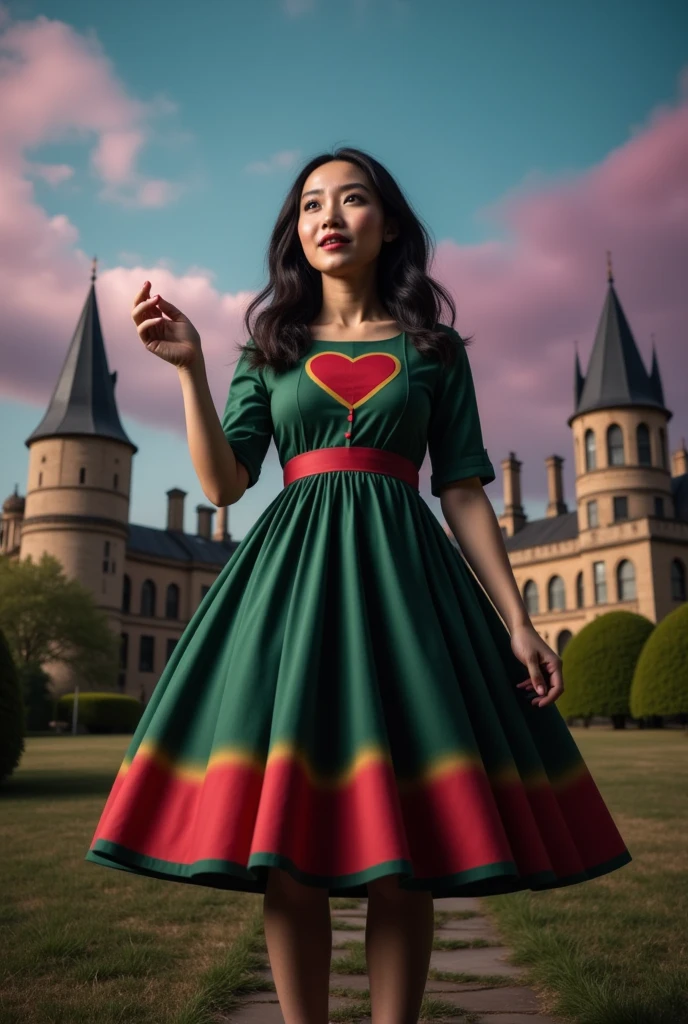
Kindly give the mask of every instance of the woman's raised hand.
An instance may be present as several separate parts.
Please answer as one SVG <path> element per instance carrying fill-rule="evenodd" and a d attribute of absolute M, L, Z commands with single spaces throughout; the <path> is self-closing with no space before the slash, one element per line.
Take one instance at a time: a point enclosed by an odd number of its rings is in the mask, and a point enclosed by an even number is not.
<path fill-rule="evenodd" d="M 147 350 L 179 368 L 189 368 L 202 357 L 200 336 L 190 320 L 177 308 L 161 296 L 157 294 L 150 296 L 151 283 L 147 280 L 142 289 L 135 297 L 131 315 L 140 338 Z"/>

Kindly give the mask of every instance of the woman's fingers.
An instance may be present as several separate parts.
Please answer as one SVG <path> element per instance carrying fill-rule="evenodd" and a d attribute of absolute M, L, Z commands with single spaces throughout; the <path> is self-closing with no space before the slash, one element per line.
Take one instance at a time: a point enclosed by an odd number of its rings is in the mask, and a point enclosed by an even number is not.
<path fill-rule="evenodd" d="M 139 326 L 144 317 L 150 314 L 151 310 L 154 310 L 162 315 L 162 310 L 158 308 L 158 304 L 159 296 L 156 295 L 143 300 L 133 307 L 131 315 L 134 322 Z"/>
<path fill-rule="evenodd" d="M 146 320 L 138 325 L 138 332 L 141 339 L 144 342 L 155 339 L 147 337 L 148 332 L 153 328 L 166 322 L 164 318 L 160 317 Z"/>
<path fill-rule="evenodd" d="M 529 670 L 531 679 L 538 693 L 545 695 L 546 689 L 545 681 L 540 668 L 540 661 L 537 652 L 533 652 L 527 660 L 527 666 Z"/>
<path fill-rule="evenodd" d="M 563 675 L 561 668 L 561 662 L 554 664 L 551 668 L 549 680 L 550 686 L 548 693 L 535 701 L 539 707 L 552 703 L 558 699 L 564 689 Z"/>
<path fill-rule="evenodd" d="M 172 320 L 186 319 L 183 313 L 175 306 L 161 296 L 157 296 L 158 303 L 163 312 L 167 314 Z"/>
<path fill-rule="evenodd" d="M 135 309 L 143 300 L 149 296 L 151 286 L 150 282 L 146 281 L 143 286 L 140 290 L 134 297 L 132 311 L 132 316 Z"/>

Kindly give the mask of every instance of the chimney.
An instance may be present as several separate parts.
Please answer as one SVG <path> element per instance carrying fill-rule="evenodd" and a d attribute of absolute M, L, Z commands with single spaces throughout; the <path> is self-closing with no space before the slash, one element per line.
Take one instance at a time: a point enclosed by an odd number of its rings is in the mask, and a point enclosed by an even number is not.
<path fill-rule="evenodd" d="M 549 502 L 546 511 L 546 517 L 552 517 L 560 515 L 568 511 L 567 506 L 563 498 L 563 483 L 562 466 L 564 459 L 557 455 L 552 455 L 545 460 L 547 469 L 548 488 Z"/>
<path fill-rule="evenodd" d="M 688 452 L 686 449 L 685 438 L 681 438 L 681 447 L 672 453 L 672 477 L 677 477 L 688 473 Z"/>
<path fill-rule="evenodd" d="M 228 506 L 223 506 L 216 509 L 217 513 L 217 517 L 213 534 L 211 539 L 221 542 L 225 542 L 231 539 L 228 527 Z"/>
<path fill-rule="evenodd" d="M 526 517 L 521 502 L 520 469 L 522 464 L 516 457 L 514 452 L 510 452 L 507 459 L 502 460 L 501 465 L 503 473 L 504 511 L 498 518 L 500 526 L 505 527 L 507 536 L 511 536 L 518 532 L 526 523 Z"/>
<path fill-rule="evenodd" d="M 216 511 L 214 506 L 200 504 L 196 506 L 197 518 L 197 535 L 210 541 L 211 537 L 212 515 Z"/>
<path fill-rule="evenodd" d="M 173 488 L 166 492 L 168 497 L 167 518 L 166 530 L 174 530 L 183 532 L 184 514 L 184 501 L 187 492 L 177 488 Z"/>

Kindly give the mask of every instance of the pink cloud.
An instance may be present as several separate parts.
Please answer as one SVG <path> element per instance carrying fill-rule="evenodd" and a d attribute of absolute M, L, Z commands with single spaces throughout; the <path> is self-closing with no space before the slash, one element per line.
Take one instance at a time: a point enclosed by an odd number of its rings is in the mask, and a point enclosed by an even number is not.
<path fill-rule="evenodd" d="M 27 166 L 28 173 L 35 175 L 51 185 L 56 186 L 69 179 L 74 176 L 74 168 L 65 164 L 49 164 L 34 162 Z"/>
<path fill-rule="evenodd" d="M 584 374 L 607 290 L 606 250 L 612 251 L 615 288 L 648 371 L 651 364 L 651 334 L 655 337 L 666 403 L 674 414 L 669 426 L 672 451 L 688 433 L 688 348 L 684 339 L 688 314 L 688 230 L 688 71 L 680 79 L 680 97 L 676 107 L 663 106 L 652 113 L 646 125 L 589 171 L 526 189 L 518 188 L 482 213 L 510 240 L 463 246 L 447 240 L 438 245 L 434 272 L 451 290 L 457 303 L 457 330 L 476 336 L 469 352 L 476 382 L 486 444 L 499 478 L 488 491 L 491 497 L 501 490 L 499 462 L 513 449 L 521 460 L 524 500 L 546 499 L 545 457 L 555 453 L 564 457 L 566 499 L 573 508 L 574 488 L 571 433 L 565 421 L 573 411 L 574 342 L 578 344 Z"/>
<path fill-rule="evenodd" d="M 677 105 L 661 107 L 619 147 L 585 173 L 518 188 L 481 213 L 502 238 L 471 246 L 444 239 L 438 247 L 433 272 L 449 287 L 457 302 L 457 329 L 477 336 L 470 350 L 487 448 L 499 477 L 487 492 L 499 506 L 501 490 L 500 461 L 513 449 L 522 461 L 525 502 L 540 502 L 546 495 L 545 458 L 554 452 L 565 457 L 566 500 L 573 502 L 572 445 L 566 419 L 572 410 L 574 343 L 577 339 L 585 369 L 606 290 L 606 249 L 612 249 L 617 290 L 647 366 L 654 331 L 667 402 L 675 415 L 669 426 L 673 448 L 688 431 L 687 358 L 683 336 L 688 310 L 685 282 L 688 248 L 685 226 L 688 206 L 688 75 L 683 76 Z M 63 360 L 88 288 L 90 257 L 79 248 L 79 229 L 64 215 L 49 217 L 36 201 L 27 151 L 43 142 L 93 133 L 98 138 L 92 159 L 104 190 L 130 189 L 122 201 L 154 206 L 169 199 L 178 185 L 137 177 L 133 166 L 146 137 L 145 121 L 152 105 L 165 109 L 163 100 L 148 105 L 125 95 L 100 47 L 63 24 L 43 18 L 3 27 L 0 7 L 0 105 L 4 111 L 0 140 L 0 297 L 8 356 L 0 366 L 1 393 L 33 404 L 42 415 Z M 116 395 L 122 415 L 184 434 L 184 419 L 176 373 L 143 348 L 129 316 L 133 296 L 145 279 L 190 317 L 201 333 L 216 407 L 222 409 L 234 363 L 234 342 L 243 340 L 242 316 L 250 293 L 222 294 L 210 269 L 197 266 L 180 273 L 162 253 L 155 266 L 144 266 L 133 252 L 124 265 L 100 271 L 97 289 L 110 367 L 118 372 Z M 421 474 L 425 494 L 429 490 L 427 459 Z"/>
<path fill-rule="evenodd" d="M 88 140 L 95 135 L 96 143 L 91 156 L 91 166 L 106 186 L 100 198 L 131 205 L 141 195 L 145 206 L 147 179 L 137 171 L 136 160 L 150 133 L 149 122 L 155 117 L 175 110 L 169 99 L 160 96 L 146 103 L 127 95 L 95 36 L 82 36 L 65 23 L 39 16 L 35 20 L 12 23 L 5 9 L 0 20 L 0 108 L 3 112 L 0 136 L 0 157 L 22 175 L 29 169 L 23 155 L 36 146 L 51 142 Z M 179 187 L 170 185 L 164 192 L 160 182 L 152 182 L 158 198 L 169 202 L 179 194 Z"/>

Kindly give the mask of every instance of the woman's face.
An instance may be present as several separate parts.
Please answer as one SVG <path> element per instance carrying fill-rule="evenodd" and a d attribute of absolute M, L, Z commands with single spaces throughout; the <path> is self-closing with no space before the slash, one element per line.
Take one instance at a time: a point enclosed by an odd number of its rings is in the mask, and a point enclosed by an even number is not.
<path fill-rule="evenodd" d="M 345 161 L 333 160 L 323 164 L 310 174 L 303 185 L 298 224 L 299 237 L 306 257 L 313 268 L 331 276 L 347 276 L 376 260 L 383 242 L 395 238 L 395 232 L 385 225 L 383 209 L 372 182 L 367 173 L 356 165 Z M 349 240 L 344 244 L 330 250 L 320 244 L 323 238 L 335 231 Z"/>

